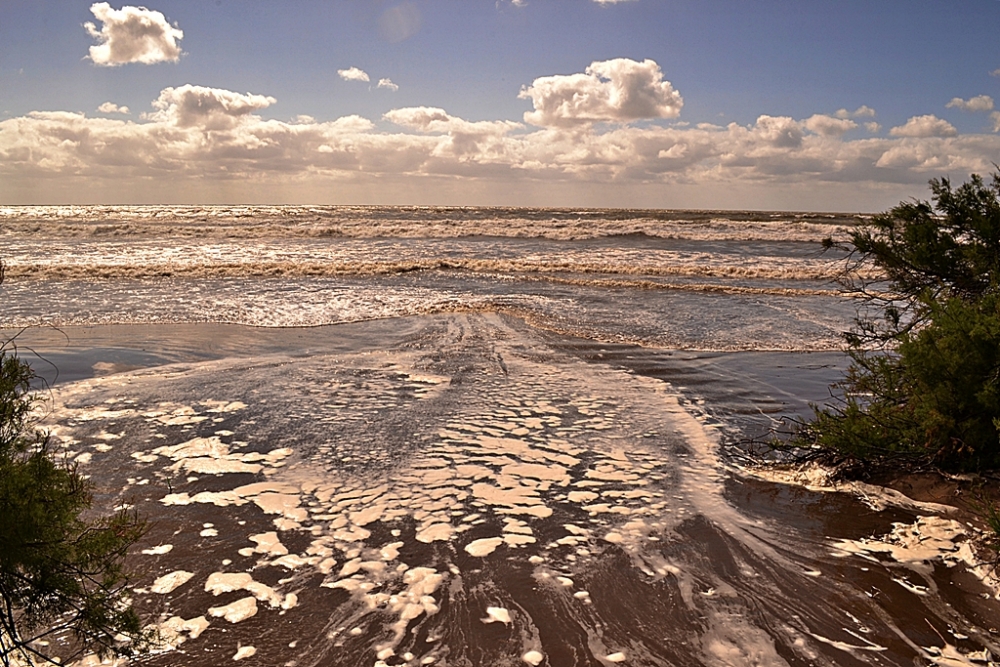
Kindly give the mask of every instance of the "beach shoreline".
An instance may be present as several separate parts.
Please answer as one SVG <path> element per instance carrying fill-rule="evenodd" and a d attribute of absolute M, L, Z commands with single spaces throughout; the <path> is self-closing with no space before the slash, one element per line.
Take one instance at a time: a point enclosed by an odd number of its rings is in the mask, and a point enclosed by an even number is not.
<path fill-rule="evenodd" d="M 903 559 L 876 566 L 865 556 L 892 545 L 893 525 L 926 531 L 924 512 L 894 506 L 870 507 L 850 493 L 824 493 L 735 475 L 719 454 L 727 414 L 739 420 L 766 405 L 788 408 L 797 391 L 776 391 L 806 369 L 815 392 L 835 369 L 832 355 L 781 353 L 695 353 L 608 344 L 556 336 L 504 315 L 464 313 L 302 329 L 266 329 L 214 324 L 89 327 L 34 341 L 35 349 L 61 355 L 82 378 L 55 383 L 49 423 L 57 443 L 98 483 L 98 506 L 131 503 L 154 525 L 132 559 L 140 576 L 139 611 L 173 633 L 171 648 L 149 664 L 212 665 L 241 653 L 249 665 L 295 660 L 303 664 L 416 664 L 431 656 L 440 664 L 518 659 L 535 651 L 557 664 L 603 664 L 620 653 L 638 664 L 707 659 L 706 646 L 717 641 L 774 663 L 803 664 L 798 641 L 823 663 L 868 650 L 841 629 L 843 609 L 880 629 L 868 639 L 891 664 L 902 664 L 935 643 L 935 634 L 876 618 L 905 618 L 927 590 L 959 585 L 966 596 L 979 584 L 964 577 L 954 555 L 966 538 L 947 518 L 933 524 L 937 551 L 924 553 L 931 571 Z M 940 633 L 963 618 L 987 629 L 992 601 L 948 594 L 959 617 L 934 604 L 925 608 Z M 948 639 L 967 653 L 993 645 L 987 635 L 964 633 L 974 639 Z M 891 598 L 866 598 L 865 586 L 898 590 Z M 772 624 L 792 610 L 803 619 L 781 629 Z M 807 606 L 815 595 L 831 599 L 828 611 Z M 107 374 L 130 358 L 147 366 Z M 766 385 L 775 390 L 755 403 L 745 398 Z"/>

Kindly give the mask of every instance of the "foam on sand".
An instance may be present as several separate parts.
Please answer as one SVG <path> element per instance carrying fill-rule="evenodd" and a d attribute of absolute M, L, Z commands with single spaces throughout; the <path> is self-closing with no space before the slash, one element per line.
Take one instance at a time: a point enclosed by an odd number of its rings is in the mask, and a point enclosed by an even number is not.
<path fill-rule="evenodd" d="M 173 591 L 188 581 L 194 576 L 193 572 L 178 570 L 162 576 L 156 579 L 150 588 L 150 592 L 163 595 Z"/>
<path fill-rule="evenodd" d="M 482 619 L 482 622 L 487 624 L 497 622 L 499 622 L 510 625 L 511 619 L 509 611 L 505 608 L 491 606 L 486 608 L 487 617 Z"/>
<path fill-rule="evenodd" d="M 257 653 L 256 648 L 248 645 L 239 647 L 237 651 L 233 656 L 232 660 L 236 661 L 251 657 Z"/>
<path fill-rule="evenodd" d="M 238 623 L 254 616 L 258 613 L 256 597 L 245 597 L 227 605 L 209 608 L 208 612 L 210 616 L 223 618 L 231 623 Z"/>

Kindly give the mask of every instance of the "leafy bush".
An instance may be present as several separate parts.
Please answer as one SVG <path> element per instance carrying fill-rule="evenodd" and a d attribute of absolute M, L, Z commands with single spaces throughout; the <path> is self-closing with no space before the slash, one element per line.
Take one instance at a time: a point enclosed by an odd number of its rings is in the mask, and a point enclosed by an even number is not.
<path fill-rule="evenodd" d="M 922 201 L 902 203 L 856 230 L 847 246 L 852 258 L 846 280 L 847 289 L 866 300 L 866 309 L 846 338 L 852 363 L 844 380 L 837 385 L 845 396 L 839 404 L 816 411 L 815 419 L 800 432 L 796 442 L 830 449 L 864 461 L 881 462 L 898 459 L 934 464 L 949 470 L 975 470 L 1000 466 L 1000 216 L 1000 172 L 988 183 L 978 176 L 954 190 L 947 179 L 930 181 L 934 205 Z M 857 277 L 874 267 L 886 277 L 878 284 Z"/>

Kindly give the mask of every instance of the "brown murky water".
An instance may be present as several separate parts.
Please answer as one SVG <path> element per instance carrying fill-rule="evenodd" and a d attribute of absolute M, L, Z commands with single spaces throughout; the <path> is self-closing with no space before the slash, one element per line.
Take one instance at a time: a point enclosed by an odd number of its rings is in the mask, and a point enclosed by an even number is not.
<path fill-rule="evenodd" d="M 167 640 L 160 651 L 141 662 L 152 665 L 410 665 L 845 665 L 984 664 L 999 654 L 1000 601 L 974 571 L 969 529 L 935 507 L 898 507 L 845 494 L 821 493 L 741 476 L 718 454 L 722 433 L 716 420 L 677 388 L 685 367 L 739 368 L 738 360 L 687 356 L 651 369 L 641 351 L 601 354 L 502 315 L 450 315 L 309 330 L 230 330 L 213 351 L 197 341 L 144 351 L 135 342 L 147 329 L 104 330 L 110 343 L 62 360 L 77 381 L 56 386 L 49 422 L 56 438 L 97 482 L 104 506 L 134 503 L 153 525 L 131 560 L 139 575 L 134 604 Z"/>

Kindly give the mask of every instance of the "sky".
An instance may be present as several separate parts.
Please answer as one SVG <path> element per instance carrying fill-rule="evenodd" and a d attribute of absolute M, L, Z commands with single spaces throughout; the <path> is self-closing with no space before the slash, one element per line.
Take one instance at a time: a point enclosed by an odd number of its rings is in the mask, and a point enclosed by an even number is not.
<path fill-rule="evenodd" d="M 148 6 L 69 0 L 3 0 L 0 4 L 0 204 L 219 204 L 262 203 L 563 206 L 878 211 L 910 198 L 927 198 L 927 180 L 944 176 L 961 183 L 972 173 L 991 174 L 1000 158 L 1000 0 L 532 0 L 149 0 Z"/>

